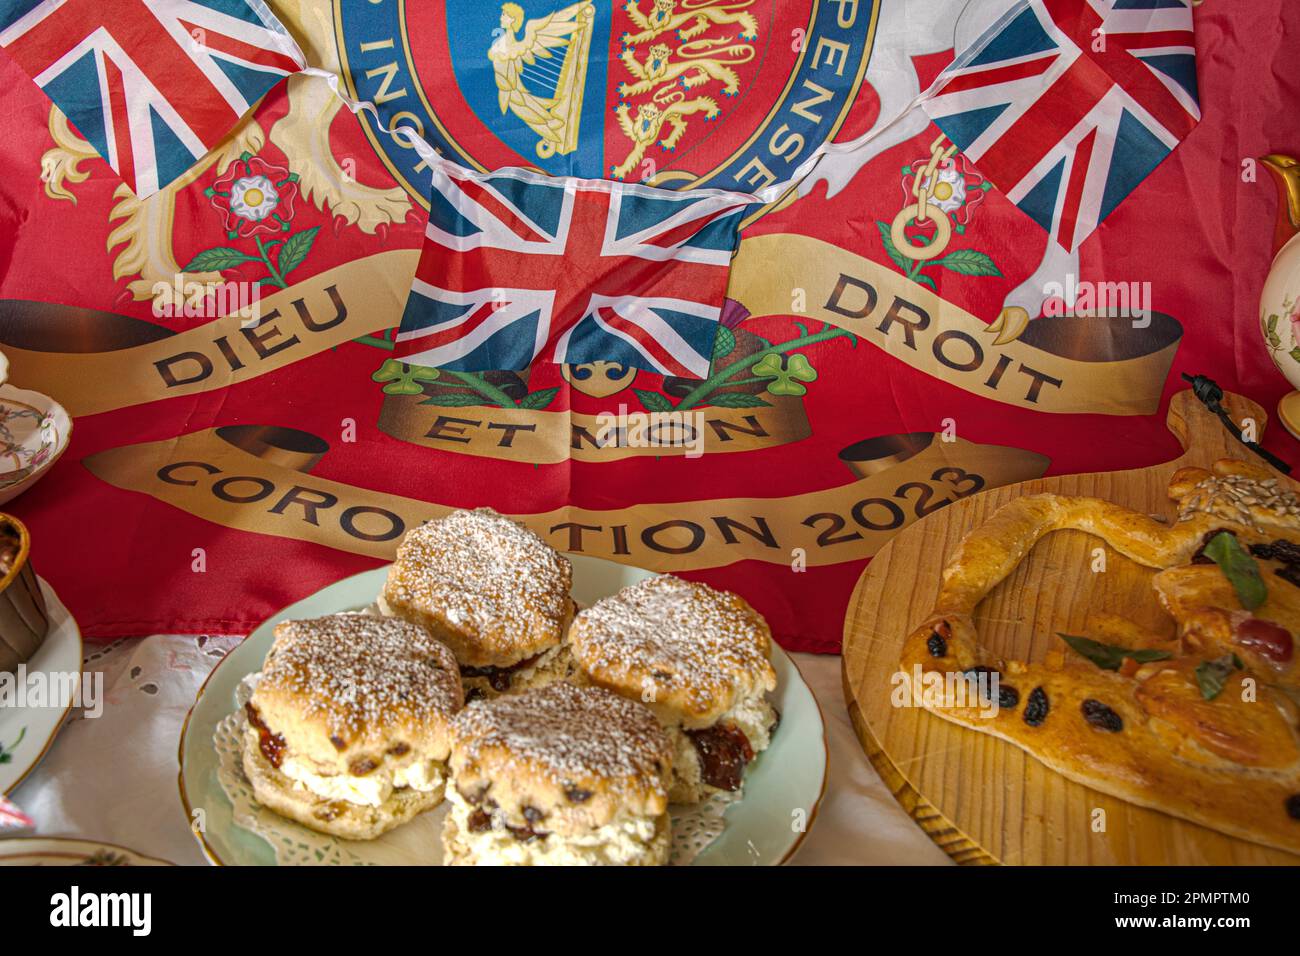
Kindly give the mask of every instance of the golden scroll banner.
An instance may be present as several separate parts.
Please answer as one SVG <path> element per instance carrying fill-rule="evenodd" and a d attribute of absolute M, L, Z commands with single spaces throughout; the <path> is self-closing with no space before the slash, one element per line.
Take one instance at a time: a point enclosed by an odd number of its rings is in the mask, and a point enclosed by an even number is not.
<path fill-rule="evenodd" d="M 61 404 L 75 417 L 168 398 L 217 390 L 261 376 L 390 325 L 401 312 L 418 257 L 418 250 L 393 250 L 333 268 L 259 300 L 256 322 L 246 315 L 230 314 L 186 331 L 169 334 L 164 324 L 154 325 L 121 316 L 40 303 L 3 302 L 0 342 L 10 362 L 10 380 L 57 394 Z"/>
<path fill-rule="evenodd" d="M 653 413 L 623 405 L 600 415 L 481 406 L 449 408 L 427 403 L 427 396 L 386 396 L 378 423 L 380 430 L 405 442 L 451 452 L 546 465 L 566 461 L 601 462 L 633 457 L 674 457 L 749 451 L 791 443 L 809 437 L 811 429 L 800 397 L 772 397 L 768 408 L 728 409 L 708 406 L 684 411 Z"/>
<path fill-rule="evenodd" d="M 873 439 L 850 446 L 840 456 L 858 480 L 836 488 L 784 498 L 743 498 L 657 503 L 600 511 L 567 506 L 547 513 L 515 516 L 561 550 L 594 555 L 649 569 L 682 571 L 723 566 L 750 558 L 795 567 L 842 563 L 872 556 L 898 531 L 942 506 L 982 490 L 1041 476 L 1049 463 L 1044 456 L 1014 448 L 942 440 L 929 433 Z M 349 552 L 390 560 L 406 529 L 449 512 L 448 507 L 312 477 L 308 472 L 328 447 L 318 437 L 289 428 L 241 426 L 191 432 L 176 439 L 118 447 L 83 460 L 94 475 L 117 487 L 145 494 L 224 527 L 307 541 Z"/>
<path fill-rule="evenodd" d="M 742 243 L 733 266 L 729 294 L 757 316 L 796 314 L 794 306 L 801 292 L 807 301 L 805 314 L 845 329 L 918 370 L 978 396 L 1022 408 L 1061 414 L 1149 415 L 1155 413 L 1183 331 L 1176 319 L 1156 311 L 1141 319 L 1100 316 L 1043 317 L 1032 321 L 1018 341 L 995 347 L 984 322 L 887 267 L 820 240 L 788 233 L 753 237 Z"/>

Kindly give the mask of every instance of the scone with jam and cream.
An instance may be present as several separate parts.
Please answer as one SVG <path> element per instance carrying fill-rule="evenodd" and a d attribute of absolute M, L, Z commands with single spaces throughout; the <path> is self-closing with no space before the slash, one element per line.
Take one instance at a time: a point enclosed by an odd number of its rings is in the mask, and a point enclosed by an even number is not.
<path fill-rule="evenodd" d="M 259 803 L 318 831 L 350 839 L 371 839 L 442 803 L 452 721 L 464 703 L 458 667 L 452 652 L 419 626 L 401 620 L 358 614 L 338 614 L 322 618 L 283 622 L 276 626 L 274 643 L 246 709 L 243 766 Z"/>
<path fill-rule="evenodd" d="M 463 683 L 470 700 L 519 691 L 567 678 L 572 666 L 565 639 L 572 614 L 570 563 L 532 531 L 489 508 L 457 512 L 411 529 L 402 541 L 378 602 L 381 612 L 419 624 L 451 648 L 460 665 Z"/>
<path fill-rule="evenodd" d="M 569 633 L 572 652 L 582 679 L 644 703 L 658 716 L 674 742 L 674 778 L 670 798 L 677 803 L 695 803 L 713 790 L 738 791 L 747 765 L 768 745 L 779 716 L 764 696 L 776 686 L 776 674 L 770 662 L 771 633 L 763 617 L 739 596 L 665 574 L 634 584 L 578 613 Z"/>
<path fill-rule="evenodd" d="M 653 714 L 642 706 L 603 689 L 556 683 L 543 688 L 468 704 L 454 722 L 447 815 L 443 835 L 445 862 L 462 865 L 662 865 L 668 861 L 672 829 L 667 812 L 672 746 Z"/>

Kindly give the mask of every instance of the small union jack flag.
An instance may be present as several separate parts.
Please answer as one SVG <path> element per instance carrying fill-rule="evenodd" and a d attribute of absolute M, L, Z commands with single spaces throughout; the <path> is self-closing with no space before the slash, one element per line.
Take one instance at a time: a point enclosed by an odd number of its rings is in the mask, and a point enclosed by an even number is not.
<path fill-rule="evenodd" d="M 14 804 L 4 797 L 0 795 L 0 834 L 10 833 L 32 829 L 34 825 L 33 821 Z"/>
<path fill-rule="evenodd" d="M 1013 9 L 945 72 L 924 108 L 942 130 L 1004 194 L 1041 225 L 1067 250 L 1074 250 L 1200 121 L 1191 5 L 1185 0 L 1027 0 Z"/>
<path fill-rule="evenodd" d="M 228 135 L 259 99 L 285 76 L 305 68 L 300 50 L 262 0 L 0 0 L 0 44 L 32 78 L 139 197 L 145 198 L 187 173 L 208 150 Z"/>
<path fill-rule="evenodd" d="M 752 197 L 712 190 L 674 192 L 618 182 L 547 178 L 514 168 L 481 175 L 441 161 L 434 166 L 432 202 L 426 241 L 396 341 L 396 355 L 407 363 L 463 371 L 520 370 L 537 360 L 574 364 L 605 360 L 676 376 L 702 378 L 708 371 L 742 216 Z"/>

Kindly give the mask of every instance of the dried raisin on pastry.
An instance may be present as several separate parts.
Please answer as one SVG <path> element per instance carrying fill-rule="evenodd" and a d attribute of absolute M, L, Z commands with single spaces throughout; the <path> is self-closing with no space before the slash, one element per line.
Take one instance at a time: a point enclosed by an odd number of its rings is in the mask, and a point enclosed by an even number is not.
<path fill-rule="evenodd" d="M 1013 709 L 1019 704 L 1020 696 L 1018 691 L 1015 687 L 1007 685 L 1000 685 L 998 693 L 998 704 L 1000 708 Z"/>
<path fill-rule="evenodd" d="M 932 633 L 927 640 L 927 648 L 932 657 L 939 658 L 946 657 L 948 652 L 948 641 L 951 637 L 951 628 L 948 622 L 941 620 L 934 627 Z"/>
<path fill-rule="evenodd" d="M 1251 554 L 1257 558 L 1268 560 L 1276 560 L 1286 564 L 1300 564 L 1300 546 L 1285 540 L 1276 540 L 1269 544 L 1255 544 L 1250 547 Z"/>
<path fill-rule="evenodd" d="M 1286 809 L 1289 816 L 1293 819 L 1300 821 L 1300 794 L 1296 794 L 1289 797 L 1286 801 Z"/>
<path fill-rule="evenodd" d="M 1039 686 L 1030 692 L 1023 715 L 1024 722 L 1032 727 L 1037 727 L 1044 723 L 1050 709 L 1049 699 L 1043 687 Z"/>
<path fill-rule="evenodd" d="M 374 771 L 379 765 L 377 761 L 367 756 L 355 758 L 348 764 L 348 770 L 351 775 L 359 777 L 365 776 Z"/>
<path fill-rule="evenodd" d="M 1123 719 L 1118 713 L 1108 706 L 1097 700 L 1089 698 L 1083 701 L 1081 707 L 1083 715 L 1089 724 L 1099 729 L 1109 732 L 1119 732 L 1123 730 Z"/>

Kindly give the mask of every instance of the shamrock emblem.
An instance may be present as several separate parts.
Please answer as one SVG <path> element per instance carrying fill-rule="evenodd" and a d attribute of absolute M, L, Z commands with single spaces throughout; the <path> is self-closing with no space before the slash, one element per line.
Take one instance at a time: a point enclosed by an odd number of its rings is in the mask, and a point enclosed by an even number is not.
<path fill-rule="evenodd" d="M 807 393 L 806 383 L 814 382 L 818 377 L 817 372 L 804 354 L 796 353 L 784 356 L 769 352 L 753 367 L 753 376 L 772 380 L 766 387 L 767 392 L 776 396 L 801 396 Z"/>
<path fill-rule="evenodd" d="M 406 364 L 395 359 L 387 359 L 372 376 L 372 380 L 378 383 L 385 383 L 382 390 L 386 395 L 417 395 L 423 392 L 423 383 L 436 381 L 441 376 L 437 369 Z"/>

